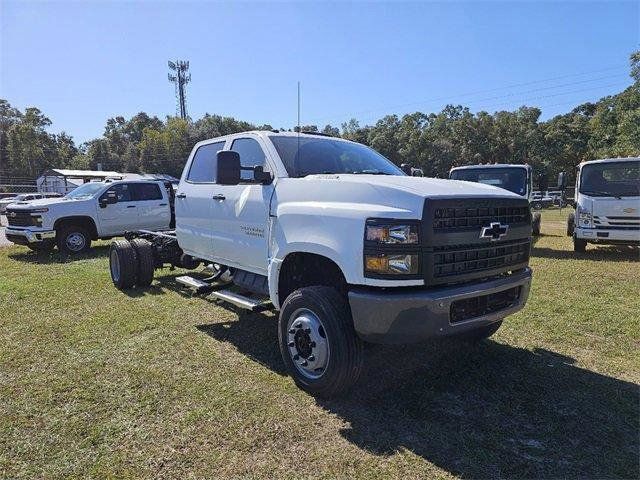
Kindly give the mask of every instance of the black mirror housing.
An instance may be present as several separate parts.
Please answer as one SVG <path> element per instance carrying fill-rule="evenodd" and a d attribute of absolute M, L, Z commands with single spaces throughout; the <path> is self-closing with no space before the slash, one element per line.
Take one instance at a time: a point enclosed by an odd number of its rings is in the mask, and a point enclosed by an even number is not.
<path fill-rule="evenodd" d="M 255 182 L 263 185 L 270 184 L 272 180 L 271 174 L 269 172 L 265 172 L 263 166 L 253 166 L 253 174 Z"/>
<path fill-rule="evenodd" d="M 236 185 L 240 183 L 241 177 L 241 172 L 240 157 L 238 153 L 234 151 L 217 151 L 216 183 L 223 185 Z"/>
<path fill-rule="evenodd" d="M 115 191 L 108 191 L 99 199 L 99 204 L 101 208 L 107 208 L 105 207 L 112 204 L 116 204 L 118 201 L 117 195 Z"/>

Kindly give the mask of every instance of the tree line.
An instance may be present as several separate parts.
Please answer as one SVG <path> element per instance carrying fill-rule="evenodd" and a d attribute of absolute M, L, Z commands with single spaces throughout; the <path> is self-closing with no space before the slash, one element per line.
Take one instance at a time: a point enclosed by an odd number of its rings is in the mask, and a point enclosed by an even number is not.
<path fill-rule="evenodd" d="M 448 105 L 439 113 L 417 112 L 401 116 L 388 114 L 371 125 L 362 125 L 354 118 L 340 127 L 309 125 L 300 128 L 306 131 L 316 131 L 369 145 L 397 164 L 408 163 L 423 169 L 426 176 L 445 177 L 452 166 L 482 163 L 530 163 L 538 174 L 545 173 L 552 176 L 563 170 L 573 173 L 577 164 L 584 160 L 621 156 L 640 156 L 640 51 L 632 54 L 630 60 L 633 84 L 620 93 L 580 105 L 569 112 L 540 122 L 540 108 L 523 106 L 514 111 L 474 112 L 460 105 Z M 163 119 L 141 112 L 129 119 L 119 116 L 108 119 L 102 136 L 77 146 L 67 133 L 52 134 L 47 131 L 52 122 L 37 108 L 30 107 L 21 112 L 6 100 L 0 99 L 0 177 L 23 177 L 34 178 L 47 168 L 101 169 L 135 173 L 163 173 L 179 176 L 190 150 L 197 141 L 249 130 L 272 130 L 272 125 L 256 125 L 229 117 L 207 114 L 195 121 L 187 121 L 174 117 Z"/>

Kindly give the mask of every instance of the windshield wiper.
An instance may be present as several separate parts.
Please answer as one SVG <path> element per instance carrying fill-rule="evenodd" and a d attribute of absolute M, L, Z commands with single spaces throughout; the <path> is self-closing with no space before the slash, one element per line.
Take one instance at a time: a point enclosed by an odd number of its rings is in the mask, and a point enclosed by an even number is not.
<path fill-rule="evenodd" d="M 354 174 L 360 174 L 379 175 L 389 175 L 388 173 L 381 171 L 373 169 L 369 170 L 365 169 L 366 170 L 355 171 L 349 172 L 347 173 Z"/>

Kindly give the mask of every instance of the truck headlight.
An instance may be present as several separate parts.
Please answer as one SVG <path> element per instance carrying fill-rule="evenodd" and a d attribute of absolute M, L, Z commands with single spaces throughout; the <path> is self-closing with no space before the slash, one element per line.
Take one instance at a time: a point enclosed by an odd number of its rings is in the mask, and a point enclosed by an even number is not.
<path fill-rule="evenodd" d="M 578 218 L 578 226 L 585 227 L 591 227 L 593 219 L 592 214 L 590 211 L 582 207 L 578 206 L 577 210 Z"/>
<path fill-rule="evenodd" d="M 417 244 L 419 240 L 418 230 L 418 224 L 400 224 L 376 222 L 366 225 L 365 234 L 365 241 L 388 245 L 395 244 Z"/>
<path fill-rule="evenodd" d="M 416 275 L 419 271 L 419 260 L 417 254 L 369 254 L 365 256 L 365 272 L 376 275 Z"/>

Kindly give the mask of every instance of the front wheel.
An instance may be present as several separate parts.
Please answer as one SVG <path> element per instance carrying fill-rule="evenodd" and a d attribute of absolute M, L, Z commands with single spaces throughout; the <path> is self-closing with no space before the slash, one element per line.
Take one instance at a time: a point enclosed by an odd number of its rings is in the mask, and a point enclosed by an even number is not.
<path fill-rule="evenodd" d="M 535 236 L 539 236 L 541 231 L 541 214 L 537 212 L 533 214 L 532 229 L 532 234 Z"/>
<path fill-rule="evenodd" d="M 567 230 L 566 232 L 567 236 L 572 236 L 574 235 L 575 227 L 575 214 L 576 213 L 572 212 L 568 215 L 567 220 Z"/>
<path fill-rule="evenodd" d="M 585 253 L 587 244 L 587 240 L 579 239 L 574 236 L 573 240 L 574 246 L 574 251 L 578 253 Z"/>
<path fill-rule="evenodd" d="M 59 230 L 56 235 L 56 241 L 59 251 L 64 253 L 75 254 L 81 253 L 87 251 L 91 245 L 91 237 L 86 228 L 80 226 L 70 225 Z"/>
<path fill-rule="evenodd" d="M 289 372 L 298 386 L 313 395 L 326 398 L 333 397 L 343 393 L 357 381 L 363 365 L 363 342 L 358 337 L 354 329 L 349 307 L 345 298 L 334 288 L 322 286 L 312 286 L 299 289 L 288 296 L 284 303 L 279 316 L 279 341 L 282 357 Z"/>

